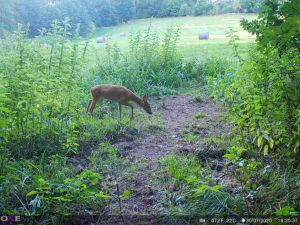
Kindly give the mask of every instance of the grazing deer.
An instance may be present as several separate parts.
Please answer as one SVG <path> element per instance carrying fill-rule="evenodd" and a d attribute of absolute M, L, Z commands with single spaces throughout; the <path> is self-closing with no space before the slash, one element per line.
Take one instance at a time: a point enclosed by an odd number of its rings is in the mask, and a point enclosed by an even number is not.
<path fill-rule="evenodd" d="M 121 106 L 124 105 L 129 106 L 131 109 L 131 119 L 133 119 L 133 106 L 128 102 L 132 101 L 135 102 L 143 108 L 148 114 L 152 114 L 151 108 L 148 102 L 147 101 L 147 96 L 144 96 L 143 99 L 137 96 L 131 91 L 127 88 L 123 86 L 113 85 L 97 85 L 91 88 L 91 92 L 92 98 L 89 102 L 87 108 L 87 113 L 92 113 L 97 103 L 103 101 L 101 100 L 105 99 L 113 101 L 117 101 L 119 105 L 120 120 L 121 120 L 121 116 L 122 110 Z"/>

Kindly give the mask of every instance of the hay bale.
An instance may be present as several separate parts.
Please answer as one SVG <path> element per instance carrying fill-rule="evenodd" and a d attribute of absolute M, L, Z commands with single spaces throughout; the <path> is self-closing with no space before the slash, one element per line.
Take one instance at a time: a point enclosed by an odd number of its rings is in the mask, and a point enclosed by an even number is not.
<path fill-rule="evenodd" d="M 122 32 L 120 33 L 120 37 L 126 37 L 126 33 Z"/>
<path fill-rule="evenodd" d="M 209 38 L 209 32 L 200 32 L 198 36 L 198 39 L 201 40 L 208 40 Z"/>
<path fill-rule="evenodd" d="M 96 43 L 105 43 L 106 42 L 106 38 L 104 37 L 99 37 L 97 38 L 96 39 Z"/>
<path fill-rule="evenodd" d="M 42 48 L 46 48 L 47 49 L 49 47 L 47 43 L 41 43 L 40 46 Z"/>

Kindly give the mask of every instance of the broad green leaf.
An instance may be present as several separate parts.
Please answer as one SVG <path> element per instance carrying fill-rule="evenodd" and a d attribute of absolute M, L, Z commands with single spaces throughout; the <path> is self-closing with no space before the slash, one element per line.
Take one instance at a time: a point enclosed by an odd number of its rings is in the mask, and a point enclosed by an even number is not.
<path fill-rule="evenodd" d="M 273 139 L 271 137 L 269 140 L 269 145 L 271 149 L 273 149 L 274 143 Z"/>
<path fill-rule="evenodd" d="M 216 185 L 210 188 L 211 191 L 219 192 L 219 189 L 223 187 L 220 185 Z"/>
<path fill-rule="evenodd" d="M 187 184 L 188 183 L 192 183 L 198 181 L 198 178 L 195 176 L 188 176 L 186 179 Z"/>
<path fill-rule="evenodd" d="M 112 197 L 108 195 L 106 195 L 104 194 L 100 192 L 101 193 L 94 194 L 97 196 L 101 198 L 108 199 Z"/>
<path fill-rule="evenodd" d="M 260 147 L 262 143 L 263 139 L 260 135 L 257 140 L 258 147 Z"/>
<path fill-rule="evenodd" d="M 205 184 L 202 184 L 201 186 L 196 189 L 195 188 L 195 193 L 196 195 L 200 194 L 209 187 Z"/>
<path fill-rule="evenodd" d="M 71 202 L 72 200 L 67 198 L 61 197 L 53 197 L 52 199 L 66 202 Z"/>
<path fill-rule="evenodd" d="M 125 189 L 122 195 L 122 196 L 124 199 L 128 199 L 130 197 L 131 193 L 130 191 L 126 189 L 126 191 Z"/>
<path fill-rule="evenodd" d="M 277 216 L 296 216 L 300 215 L 300 213 L 298 212 L 293 208 L 289 206 L 286 206 L 276 211 L 275 214 Z"/>
<path fill-rule="evenodd" d="M 268 155 L 268 151 L 269 147 L 268 145 L 265 145 L 263 151 L 263 152 L 265 156 Z"/>
<path fill-rule="evenodd" d="M 37 191 L 31 191 L 25 195 L 28 197 L 34 195 L 38 193 Z"/>
<path fill-rule="evenodd" d="M 233 154 L 225 154 L 224 157 L 228 159 L 234 159 L 236 156 Z"/>

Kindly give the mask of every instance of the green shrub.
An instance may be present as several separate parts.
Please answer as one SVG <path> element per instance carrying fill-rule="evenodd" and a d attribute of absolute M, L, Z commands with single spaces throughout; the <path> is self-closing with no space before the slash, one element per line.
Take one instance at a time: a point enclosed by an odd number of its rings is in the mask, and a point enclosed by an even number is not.
<path fill-rule="evenodd" d="M 170 27 L 166 32 L 162 40 L 160 40 L 157 34 L 152 30 L 151 25 L 142 33 L 134 33 L 130 34 L 130 46 L 129 53 L 123 55 L 116 44 L 107 43 L 105 55 L 100 60 L 96 68 L 92 69 L 94 84 L 105 83 L 114 83 L 123 85 L 140 94 L 157 95 L 167 93 L 171 93 L 173 88 L 177 88 L 185 85 L 186 81 L 188 80 L 187 75 L 183 67 L 183 60 L 178 54 L 176 45 L 177 45 L 179 34 L 178 28 Z"/>
<path fill-rule="evenodd" d="M 66 158 L 58 155 L 53 155 L 49 158 L 49 162 L 46 162 L 46 158 L 42 157 L 38 165 L 31 160 L 20 160 L 17 162 L 7 162 L 6 168 L 0 180 L 2 190 L 1 195 L 0 207 L 3 213 L 10 214 L 41 215 L 47 212 L 62 214 L 66 215 L 75 214 L 79 214 L 87 209 L 90 210 L 96 210 L 104 204 L 110 197 L 102 192 L 104 191 L 100 187 L 99 182 L 102 178 L 99 174 L 95 173 L 90 170 L 85 170 L 74 177 L 72 170 L 66 163 Z"/>
<path fill-rule="evenodd" d="M 294 21 L 297 16 L 296 10 L 296 1 L 291 0 L 286 2 L 276 1 L 265 1 L 258 19 L 251 22 L 243 20 L 242 24 L 244 28 L 256 34 L 258 45 L 253 47 L 247 58 L 238 61 L 242 62 L 236 71 L 232 71 L 228 76 L 208 76 L 207 80 L 211 94 L 216 98 L 222 99 L 229 108 L 229 116 L 234 126 L 233 132 L 234 136 L 231 141 L 231 146 L 225 156 L 240 172 L 238 177 L 242 184 L 242 190 L 248 214 L 265 215 L 276 214 L 295 216 L 299 208 L 299 146 L 299 131 L 300 85 L 299 74 L 300 68 L 298 40 L 299 32 L 293 32 Z M 231 36 L 231 45 L 237 50 L 234 40 L 234 36 Z M 292 32 L 284 32 L 283 27 L 287 30 Z"/>
<path fill-rule="evenodd" d="M 101 191 L 108 192 L 100 187 L 101 175 L 90 170 L 85 170 L 76 175 L 73 167 L 69 160 L 69 156 L 74 156 L 82 149 L 82 145 L 105 139 L 111 139 L 123 132 L 123 128 L 127 126 L 128 121 L 119 122 L 111 117 L 105 117 L 101 119 L 91 117 L 85 113 L 85 107 L 90 94 L 88 90 L 92 85 L 92 81 L 83 79 L 80 73 L 81 69 L 86 63 L 83 54 L 87 47 L 88 41 L 83 48 L 79 44 L 79 25 L 74 34 L 69 32 L 70 25 L 68 18 L 61 23 L 55 20 L 50 31 L 41 30 L 41 35 L 34 39 L 27 39 L 28 28 L 20 25 L 18 29 L 9 38 L 0 42 L 0 98 L 0 137 L 1 191 L 0 210 L 8 214 L 15 214 L 38 215 L 56 213 L 77 214 L 97 211 L 106 204 L 108 196 Z"/>

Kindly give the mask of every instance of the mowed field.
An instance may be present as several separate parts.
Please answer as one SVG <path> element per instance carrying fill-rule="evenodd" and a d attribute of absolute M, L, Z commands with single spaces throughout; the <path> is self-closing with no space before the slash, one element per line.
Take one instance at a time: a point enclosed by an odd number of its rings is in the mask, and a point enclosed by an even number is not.
<path fill-rule="evenodd" d="M 92 48 L 101 55 L 105 50 L 105 44 L 101 43 L 96 44 L 96 37 L 105 37 L 109 43 L 117 43 L 123 53 L 128 50 L 129 40 L 129 36 L 131 32 L 142 32 L 151 25 L 151 29 L 157 33 L 162 38 L 167 28 L 171 26 L 178 26 L 180 30 L 180 36 L 178 46 L 178 48 L 183 57 L 187 58 L 194 57 L 198 57 L 210 55 L 226 55 L 230 54 L 232 49 L 228 44 L 229 39 L 226 34 L 231 26 L 236 32 L 240 39 L 238 43 L 242 54 L 249 50 L 249 44 L 254 42 L 255 37 L 243 30 L 239 23 L 242 18 L 252 19 L 256 18 L 256 14 L 226 14 L 222 15 L 190 17 L 153 18 L 134 20 L 128 23 L 110 27 L 104 27 L 97 30 L 92 41 Z M 209 40 L 198 40 L 198 36 L 199 32 L 203 32 L 205 31 L 209 32 Z M 125 33 L 126 37 L 121 37 L 120 33 Z"/>

